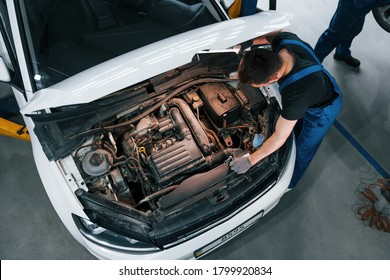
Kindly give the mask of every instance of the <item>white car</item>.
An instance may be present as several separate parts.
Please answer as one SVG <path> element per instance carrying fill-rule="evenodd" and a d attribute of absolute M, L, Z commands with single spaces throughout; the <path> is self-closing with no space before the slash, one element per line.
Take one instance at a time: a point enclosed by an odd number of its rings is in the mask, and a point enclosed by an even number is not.
<path fill-rule="evenodd" d="M 0 79 L 11 85 L 29 131 L 36 165 L 46 191 L 56 211 L 69 232 L 96 257 L 102 259 L 183 259 L 200 258 L 249 227 L 272 209 L 284 194 L 291 179 L 295 157 L 295 148 L 293 136 L 277 151 L 254 166 L 245 174 L 239 175 L 228 168 L 232 158 L 254 152 L 272 133 L 280 111 L 280 98 L 277 85 L 255 88 L 238 83 L 236 72 L 241 54 L 240 47 L 247 40 L 288 27 L 288 18 L 275 12 L 265 11 L 252 16 L 230 20 L 225 10 L 227 2 L 208 0 L 1 0 Z"/>

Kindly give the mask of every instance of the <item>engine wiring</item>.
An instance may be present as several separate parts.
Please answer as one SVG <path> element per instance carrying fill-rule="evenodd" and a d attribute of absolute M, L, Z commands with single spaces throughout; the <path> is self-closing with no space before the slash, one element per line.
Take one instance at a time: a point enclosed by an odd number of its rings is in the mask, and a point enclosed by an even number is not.
<path fill-rule="evenodd" d="M 224 147 L 225 146 L 223 146 L 215 132 L 210 129 L 207 128 L 201 120 L 200 118 L 199 107 L 197 107 L 196 110 L 196 116 L 198 120 L 198 121 L 202 127 L 206 132 L 208 134 L 209 138 L 213 140 L 213 142 L 219 143 L 218 144 L 219 146 L 223 151 Z"/>
<path fill-rule="evenodd" d="M 381 231 L 390 233 L 390 201 L 382 193 L 390 191 L 390 179 L 381 178 L 376 180 L 378 182 L 369 184 L 367 187 L 361 187 L 357 189 L 355 194 L 359 198 L 360 202 L 354 206 L 355 213 L 358 218 L 363 221 L 364 224 L 370 227 Z"/>
<path fill-rule="evenodd" d="M 152 106 L 136 116 L 130 119 L 120 123 L 106 126 L 102 126 L 79 133 L 68 137 L 70 140 L 92 134 L 97 132 L 101 132 L 109 130 L 113 130 L 121 127 L 131 125 L 135 122 L 141 119 L 154 111 L 160 107 L 166 102 L 174 97 L 183 91 L 193 86 L 204 83 L 213 82 L 217 83 L 230 82 L 232 81 L 232 79 L 226 78 L 200 78 L 202 79 L 193 80 L 187 83 L 186 83 L 175 89 L 162 99 L 154 104 Z M 99 124 L 103 124 L 100 121 Z"/>

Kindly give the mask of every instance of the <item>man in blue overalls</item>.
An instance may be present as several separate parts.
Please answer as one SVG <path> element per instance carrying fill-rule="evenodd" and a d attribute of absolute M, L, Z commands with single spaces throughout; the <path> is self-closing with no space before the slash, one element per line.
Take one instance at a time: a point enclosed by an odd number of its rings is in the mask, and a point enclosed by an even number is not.
<path fill-rule="evenodd" d="M 339 0 L 337 8 L 332 18 L 328 28 L 323 33 L 320 37 L 314 49 L 318 58 L 321 63 L 324 59 L 332 50 L 336 48 L 334 56 L 335 59 L 344 62 L 351 67 L 356 68 L 360 66 L 360 61 L 351 55 L 351 51 L 350 49 L 353 39 L 362 31 L 366 15 L 374 8 L 390 4 L 390 0 Z"/>
<path fill-rule="evenodd" d="M 297 155 L 292 180 L 288 189 L 293 188 L 302 176 L 315 154 L 322 140 L 336 119 L 342 107 L 342 96 L 339 88 L 335 80 L 323 67 L 314 53 L 313 49 L 296 35 L 289 32 L 281 32 L 267 37 L 261 37 L 254 40 L 254 44 L 272 43 L 272 49 L 256 48 L 244 53 L 238 70 L 238 74 L 240 82 L 256 87 L 268 85 L 275 82 L 279 82 L 282 101 L 282 111 L 277 121 L 274 133 L 266 140 L 260 148 L 247 157 L 240 157 L 235 159 L 230 163 L 231 169 L 240 174 L 244 173 L 252 166 L 275 151 L 283 145 L 293 130 L 296 138 Z"/>

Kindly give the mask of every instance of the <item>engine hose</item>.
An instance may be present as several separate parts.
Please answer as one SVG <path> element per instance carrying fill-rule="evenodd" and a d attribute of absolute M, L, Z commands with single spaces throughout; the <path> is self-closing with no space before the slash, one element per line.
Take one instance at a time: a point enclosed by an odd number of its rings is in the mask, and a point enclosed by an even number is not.
<path fill-rule="evenodd" d="M 194 137 L 196 140 L 202 151 L 205 155 L 207 155 L 211 154 L 212 144 L 211 142 L 210 144 L 209 138 L 196 117 L 189 106 L 184 100 L 177 98 L 173 98 L 166 103 L 166 106 L 169 107 L 176 105 L 180 110 L 184 116 L 188 123 L 191 130 L 192 130 Z"/>
<path fill-rule="evenodd" d="M 208 78 L 205 78 L 196 80 L 193 81 L 185 84 L 173 91 L 154 105 L 142 113 L 135 117 L 127 121 L 115 125 L 107 126 L 103 127 L 104 129 L 109 130 L 128 125 L 140 120 L 154 111 L 169 100 L 188 88 L 193 86 L 196 85 L 204 83 L 221 82 L 228 82 L 232 80 L 230 79 L 226 79 Z"/>
<path fill-rule="evenodd" d="M 224 148 L 224 147 L 216 134 L 213 130 L 207 128 L 201 120 L 200 121 L 199 107 L 197 107 L 196 112 L 196 117 L 199 123 L 208 136 L 211 140 L 217 143 L 221 150 L 225 149 Z"/>
<path fill-rule="evenodd" d="M 114 125 L 106 126 L 88 130 L 68 137 L 69 140 L 72 140 L 76 138 L 88 135 L 106 130 L 111 130 L 128 125 L 130 125 L 137 121 L 138 121 L 151 113 L 169 100 L 188 88 L 199 84 L 206 83 L 230 82 L 233 80 L 232 79 L 214 78 L 204 78 L 189 82 L 185 84 L 174 90 L 154 105 L 145 111 L 133 118 L 124 122 Z"/>
<path fill-rule="evenodd" d="M 383 202 L 381 207 L 377 205 L 381 200 L 374 191 L 374 187 L 384 190 L 390 191 L 390 185 L 386 182 L 390 182 L 390 179 L 377 179 L 378 183 L 374 183 L 370 184 L 365 188 L 358 191 L 358 196 L 364 204 L 359 204 L 356 209 L 356 213 L 363 222 L 367 225 L 378 230 L 390 233 L 390 207 L 384 211 Z"/>
<path fill-rule="evenodd" d="M 173 109 L 170 109 L 169 113 L 174 123 L 174 125 L 178 131 L 179 135 L 183 138 L 186 138 L 187 136 L 191 137 L 191 132 L 187 125 L 186 124 L 181 114 L 180 113 L 179 109 L 175 108 L 171 108 Z"/>

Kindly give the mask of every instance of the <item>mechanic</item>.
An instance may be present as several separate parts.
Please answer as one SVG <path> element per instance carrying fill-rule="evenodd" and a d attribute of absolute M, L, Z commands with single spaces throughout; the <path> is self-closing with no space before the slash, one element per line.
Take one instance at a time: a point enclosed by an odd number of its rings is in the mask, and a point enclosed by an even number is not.
<path fill-rule="evenodd" d="M 339 0 L 337 8 L 332 18 L 328 28 L 321 35 L 314 49 L 321 63 L 327 55 L 335 48 L 336 48 L 334 59 L 341 61 L 354 68 L 358 68 L 360 65 L 360 61 L 351 55 L 351 51 L 350 49 L 353 39 L 362 31 L 366 15 L 374 8 L 390 4 L 390 0 Z"/>
<path fill-rule="evenodd" d="M 279 82 L 283 110 L 277 121 L 274 133 L 268 138 L 258 150 L 246 157 L 239 157 L 230 162 L 231 169 L 240 174 L 247 172 L 252 166 L 275 151 L 283 145 L 293 130 L 296 138 L 297 155 L 292 180 L 289 186 L 289 190 L 295 186 L 304 173 L 315 154 L 322 140 L 340 112 L 342 105 L 342 95 L 336 81 L 323 67 L 314 53 L 313 49 L 296 35 L 289 32 L 283 31 L 264 37 L 260 37 L 253 40 L 253 45 L 271 44 L 273 50 L 260 47 L 245 51 L 238 68 L 238 76 L 241 83 L 249 84 L 254 87 L 265 86 L 275 82 Z"/>

